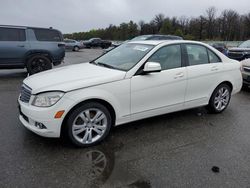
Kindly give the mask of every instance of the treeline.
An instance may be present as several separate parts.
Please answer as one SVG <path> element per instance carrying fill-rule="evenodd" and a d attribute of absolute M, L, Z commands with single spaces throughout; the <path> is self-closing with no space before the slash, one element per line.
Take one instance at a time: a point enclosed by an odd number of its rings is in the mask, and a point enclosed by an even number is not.
<path fill-rule="evenodd" d="M 183 16 L 178 18 L 176 17 L 167 17 L 163 14 L 159 14 L 154 17 L 150 22 L 141 21 L 138 23 L 131 21 L 128 23 L 123 23 L 118 26 L 112 25 L 104 29 L 94 29 L 87 32 L 80 32 L 69 34 L 64 34 L 64 38 L 69 38 L 77 40 L 86 40 L 95 37 L 99 37 L 103 39 L 112 40 L 127 40 L 139 35 L 150 34 L 169 34 L 181 36 L 185 39 L 194 40 L 222 40 L 226 41 L 239 40 L 243 40 L 250 39 L 250 13 L 242 15 L 237 12 L 233 10 L 224 10 L 219 14 L 215 7 L 209 7 L 204 13 L 198 17 L 194 18 L 190 18 Z"/>

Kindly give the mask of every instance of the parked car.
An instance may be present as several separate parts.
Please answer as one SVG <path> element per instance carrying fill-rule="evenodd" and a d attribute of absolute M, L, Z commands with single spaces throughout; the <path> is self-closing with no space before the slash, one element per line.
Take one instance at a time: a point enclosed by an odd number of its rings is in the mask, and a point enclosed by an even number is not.
<path fill-rule="evenodd" d="M 124 41 L 123 43 L 127 43 L 127 42 L 134 41 L 138 41 L 153 40 L 183 40 L 183 38 L 178 36 L 170 35 L 160 35 L 156 34 L 158 35 L 141 35 L 134 38 L 133 39 Z M 117 47 L 122 44 L 122 43 L 118 43 L 118 44 L 112 46 L 104 51 L 104 53 L 106 53 Z"/>
<path fill-rule="evenodd" d="M 226 45 L 223 43 L 216 43 L 212 44 L 213 47 L 225 55 L 227 55 L 228 50 Z"/>
<path fill-rule="evenodd" d="M 102 40 L 99 38 L 93 38 L 91 39 L 87 40 L 89 41 L 84 41 L 83 44 L 84 44 L 86 48 L 101 47 L 103 49 L 109 48 L 110 47 L 112 43 L 109 41 Z"/>
<path fill-rule="evenodd" d="M 250 58 L 250 40 L 248 40 L 242 43 L 237 47 L 229 49 L 228 54 L 228 56 L 229 58 L 241 61 L 245 59 Z"/>
<path fill-rule="evenodd" d="M 242 63 L 242 68 L 241 71 L 242 69 L 243 84 L 243 85 L 247 87 L 248 86 L 250 86 L 250 58 L 244 60 L 240 62 Z"/>
<path fill-rule="evenodd" d="M 65 45 L 63 41 L 63 37 L 60 31 L 50 28 L 41 28 L 18 26 L 8 26 L 0 25 L 0 69 L 8 69 L 27 68 L 27 70 L 30 75 L 43 71 L 47 70 L 52 68 L 52 64 L 55 65 L 59 65 L 63 61 L 65 54 Z"/>
<path fill-rule="evenodd" d="M 74 40 L 70 39 L 65 39 L 64 41 L 65 43 L 65 47 L 67 50 L 78 51 L 83 48 L 84 48 L 83 42 L 82 44 L 81 42 Z"/>
<path fill-rule="evenodd" d="M 178 36 L 170 35 L 161 35 L 155 34 L 157 35 L 144 35 L 138 36 L 130 40 L 131 41 L 137 41 L 152 40 L 183 40 L 183 38 Z"/>
<path fill-rule="evenodd" d="M 79 146 L 90 146 L 98 143 L 104 139 L 109 133 L 111 127 L 141 119 L 181 110 L 188 109 L 200 106 L 207 106 L 210 111 L 214 113 L 220 113 L 227 108 L 232 94 L 239 92 L 242 86 L 242 76 L 240 70 L 240 62 L 228 58 L 210 46 L 199 42 L 189 41 L 139 41 L 134 42 L 129 42 L 120 46 L 91 62 L 59 68 L 55 71 L 52 70 L 26 78 L 23 82 L 21 93 L 18 100 L 20 107 L 20 120 L 24 126 L 37 134 L 47 137 L 58 137 L 65 135 L 75 144 Z M 72 75 L 69 77 L 64 75 Z"/>

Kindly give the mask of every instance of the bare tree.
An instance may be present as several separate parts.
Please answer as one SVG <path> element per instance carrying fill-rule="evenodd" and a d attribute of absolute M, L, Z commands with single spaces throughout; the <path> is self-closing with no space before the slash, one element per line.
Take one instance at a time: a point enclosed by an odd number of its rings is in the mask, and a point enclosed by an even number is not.
<path fill-rule="evenodd" d="M 214 31 L 215 25 L 216 15 L 217 9 L 214 7 L 209 7 L 206 11 L 206 15 L 205 17 L 206 21 L 207 33 L 207 37 L 208 39 L 212 39 L 214 36 Z"/>

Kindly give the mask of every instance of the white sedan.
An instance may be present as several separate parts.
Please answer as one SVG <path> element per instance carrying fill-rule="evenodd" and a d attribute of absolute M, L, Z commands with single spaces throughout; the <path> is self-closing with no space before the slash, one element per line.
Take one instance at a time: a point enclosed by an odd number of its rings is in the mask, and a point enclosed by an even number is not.
<path fill-rule="evenodd" d="M 59 137 L 64 134 L 75 144 L 79 146 L 88 146 L 96 144 L 103 140 L 109 133 L 111 127 L 141 119 L 200 106 L 207 106 L 210 111 L 214 113 L 220 113 L 226 109 L 230 101 L 231 95 L 239 92 L 242 86 L 242 78 L 239 62 L 228 58 L 213 48 L 203 43 L 191 41 L 144 41 L 138 42 L 134 41 L 122 45 L 91 62 L 59 68 L 34 75 L 29 77 L 24 80 L 19 100 L 20 120 L 24 126 L 39 135 L 47 137 Z"/>

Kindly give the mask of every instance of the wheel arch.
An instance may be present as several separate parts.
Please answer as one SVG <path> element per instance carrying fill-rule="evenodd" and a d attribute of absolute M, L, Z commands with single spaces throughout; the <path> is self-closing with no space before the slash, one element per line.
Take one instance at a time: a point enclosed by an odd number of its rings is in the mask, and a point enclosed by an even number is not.
<path fill-rule="evenodd" d="M 88 99 L 80 102 L 73 106 L 67 113 L 64 118 L 62 122 L 61 130 L 61 134 L 59 135 L 62 135 L 64 128 L 66 124 L 66 122 L 71 113 L 76 109 L 82 105 L 89 102 L 97 102 L 105 106 L 109 111 L 111 115 L 112 122 L 112 126 L 115 126 L 116 118 L 116 113 L 114 108 L 110 103 L 105 100 L 97 98 L 91 98 L 93 99 Z"/>
<path fill-rule="evenodd" d="M 226 80 L 224 81 L 223 81 L 216 86 L 212 91 L 210 94 L 209 99 L 210 100 L 213 94 L 217 87 L 223 84 L 225 84 L 229 86 L 232 92 L 233 90 L 233 86 L 232 82 L 231 82 L 227 80 Z"/>
<path fill-rule="evenodd" d="M 42 50 L 33 50 L 28 52 L 27 52 L 25 56 L 24 61 L 25 66 L 27 65 L 28 59 L 32 57 L 33 56 L 39 55 L 43 55 L 48 58 L 50 58 L 48 59 L 52 62 L 50 63 L 53 63 L 53 59 L 51 54 L 49 54 L 51 53 L 45 50 L 40 51 Z"/>

